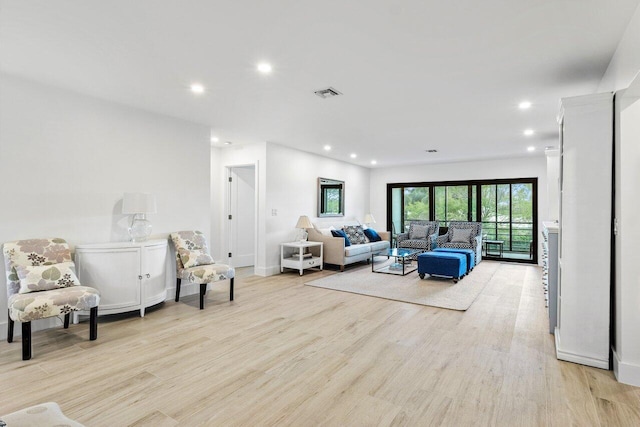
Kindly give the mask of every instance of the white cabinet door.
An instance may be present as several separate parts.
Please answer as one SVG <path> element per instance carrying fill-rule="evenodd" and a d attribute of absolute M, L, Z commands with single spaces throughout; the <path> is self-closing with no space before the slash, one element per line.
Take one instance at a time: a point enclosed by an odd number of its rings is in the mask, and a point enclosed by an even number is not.
<path fill-rule="evenodd" d="M 166 297 L 166 273 L 167 251 L 167 243 L 160 245 L 142 247 L 142 267 L 141 271 L 143 277 L 142 281 L 143 303 L 144 306 L 141 314 L 144 315 L 144 308 L 164 301 Z"/>
<path fill-rule="evenodd" d="M 166 297 L 166 283 L 167 253 L 168 245 L 166 240 L 159 239 L 143 242 L 123 242 L 76 245 L 76 262 L 81 283 L 98 289 L 102 295 L 99 307 L 99 314 L 112 314 L 140 310 L 140 315 L 144 316 L 145 308 L 164 301 Z"/>
<path fill-rule="evenodd" d="M 99 289 L 101 297 L 98 311 L 103 314 L 126 311 L 122 308 L 139 306 L 141 302 L 140 282 L 139 278 L 141 249 L 137 247 L 129 248 L 107 249 L 86 249 L 76 251 L 76 261 L 80 282 L 84 285 Z"/>

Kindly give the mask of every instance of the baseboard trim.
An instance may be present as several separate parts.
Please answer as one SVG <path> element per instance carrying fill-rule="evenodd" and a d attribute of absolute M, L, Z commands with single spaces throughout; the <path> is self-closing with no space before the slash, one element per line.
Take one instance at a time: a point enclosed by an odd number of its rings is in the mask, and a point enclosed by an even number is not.
<path fill-rule="evenodd" d="M 262 267 L 257 267 L 257 265 L 254 269 L 254 274 L 263 277 L 272 276 L 278 274 L 280 274 L 280 267 L 281 266 L 277 265 L 276 266 Z"/>
<path fill-rule="evenodd" d="M 554 335 L 555 337 L 556 355 L 557 359 L 570 362 L 598 368 L 606 370 L 609 370 L 609 361 L 606 359 L 600 359 L 579 355 L 566 351 L 562 350 L 561 343 L 560 332 L 556 326 Z"/>
<path fill-rule="evenodd" d="M 640 366 L 628 363 L 621 361 L 617 353 L 612 346 L 613 362 L 613 368 L 616 379 L 620 382 L 626 384 L 640 387 Z"/>

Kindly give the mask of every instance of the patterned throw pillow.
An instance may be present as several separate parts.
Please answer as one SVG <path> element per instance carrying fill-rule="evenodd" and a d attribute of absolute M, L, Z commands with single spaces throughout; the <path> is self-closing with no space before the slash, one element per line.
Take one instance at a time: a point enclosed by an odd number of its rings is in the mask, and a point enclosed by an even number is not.
<path fill-rule="evenodd" d="M 185 268 L 189 268 L 204 265 L 210 265 L 215 263 L 213 259 L 206 251 L 199 249 L 194 249 L 189 251 L 185 250 L 180 250 L 179 252 L 180 258 Z"/>
<path fill-rule="evenodd" d="M 343 229 L 352 244 L 362 244 L 366 243 L 366 239 L 362 225 L 355 225 L 353 226 L 344 226 Z"/>
<path fill-rule="evenodd" d="M 420 225 L 416 224 L 411 224 L 410 228 L 409 239 L 425 239 L 427 238 L 427 234 L 429 230 L 429 226 Z"/>
<path fill-rule="evenodd" d="M 17 273 L 20 280 L 20 284 L 19 293 L 23 294 L 28 293 L 81 285 L 74 272 L 71 267 L 75 265 L 71 262 L 66 262 L 57 264 L 40 266 L 20 266 L 16 268 Z"/>
<path fill-rule="evenodd" d="M 470 239 L 472 231 L 472 229 L 464 229 L 454 228 L 452 232 L 451 244 L 452 243 L 470 243 Z"/>

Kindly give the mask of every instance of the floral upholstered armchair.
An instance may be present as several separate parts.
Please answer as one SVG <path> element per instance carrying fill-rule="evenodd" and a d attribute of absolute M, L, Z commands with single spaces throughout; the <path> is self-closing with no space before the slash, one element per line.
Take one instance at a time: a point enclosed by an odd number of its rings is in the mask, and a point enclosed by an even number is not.
<path fill-rule="evenodd" d="M 466 249 L 471 249 L 475 251 L 475 259 L 476 264 L 480 262 L 482 258 L 482 226 L 480 222 L 473 222 L 451 221 L 446 234 L 437 237 L 436 242 L 436 247 Z"/>
<path fill-rule="evenodd" d="M 230 301 L 234 300 L 234 281 L 235 269 L 227 265 L 215 263 L 209 252 L 205 236 L 201 231 L 179 231 L 170 234 L 170 236 L 176 251 L 176 256 L 177 280 L 175 302 L 179 301 L 181 285 L 181 280 L 200 285 L 200 309 L 204 309 L 204 299 L 206 292 L 207 284 L 228 279 L 230 280 Z"/>
<path fill-rule="evenodd" d="M 439 231 L 439 221 L 427 221 L 417 220 L 415 221 L 411 221 L 408 233 L 401 233 L 397 235 L 397 244 L 398 248 L 413 249 L 419 249 L 423 251 L 431 251 Z"/>
<path fill-rule="evenodd" d="M 22 346 L 23 360 L 29 360 L 31 356 L 31 321 L 51 317 L 64 316 L 64 328 L 69 328 L 70 314 L 74 311 L 90 311 L 90 340 L 97 339 L 97 315 L 100 298 L 99 291 L 91 287 L 81 286 L 75 274 L 75 266 L 72 260 L 69 247 L 65 240 L 57 238 L 23 240 L 5 243 L 3 249 L 7 281 L 8 307 L 8 331 L 7 340 L 10 344 L 13 340 L 14 321 L 22 322 Z"/>

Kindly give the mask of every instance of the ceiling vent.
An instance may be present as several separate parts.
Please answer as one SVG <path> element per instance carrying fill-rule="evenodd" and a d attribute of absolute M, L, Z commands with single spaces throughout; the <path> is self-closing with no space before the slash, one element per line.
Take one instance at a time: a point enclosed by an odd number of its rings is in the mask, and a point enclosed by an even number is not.
<path fill-rule="evenodd" d="M 435 149 L 426 149 L 428 150 L 424 150 L 428 153 L 435 153 L 439 151 Z"/>
<path fill-rule="evenodd" d="M 336 96 L 342 95 L 342 93 L 331 87 L 328 88 L 319 90 L 314 92 L 316 95 L 324 99 Z"/>

